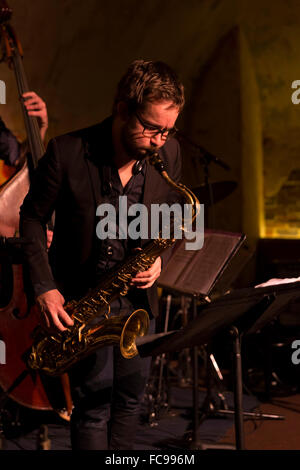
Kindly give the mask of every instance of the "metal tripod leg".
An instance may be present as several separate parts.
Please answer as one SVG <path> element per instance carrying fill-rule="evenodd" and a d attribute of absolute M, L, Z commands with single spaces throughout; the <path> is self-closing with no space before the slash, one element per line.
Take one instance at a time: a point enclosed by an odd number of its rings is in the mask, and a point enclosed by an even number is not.
<path fill-rule="evenodd" d="M 242 393 L 243 389 L 242 378 L 241 348 L 240 340 L 240 336 L 239 332 L 237 328 L 233 326 L 230 331 L 230 333 L 233 338 L 233 349 L 234 379 L 234 396 L 236 401 L 235 404 L 235 410 L 223 409 L 225 410 L 216 410 L 217 414 L 225 416 L 235 416 L 238 410 L 239 414 L 242 407 Z M 286 419 L 282 415 L 259 413 L 261 412 L 246 412 L 242 410 L 242 417 L 257 419 L 276 420 L 281 420 Z M 241 427 L 241 423 L 238 424 L 239 428 Z"/>
<path fill-rule="evenodd" d="M 215 412 L 210 406 L 211 392 L 211 366 L 213 365 L 216 371 L 216 362 L 211 354 L 207 356 L 207 365 L 208 369 L 207 384 L 207 395 L 204 404 L 204 410 L 200 421 L 198 412 L 199 406 L 198 383 L 198 347 L 193 347 L 193 364 L 194 374 L 193 403 L 194 408 L 193 421 L 193 436 L 189 448 L 198 449 L 202 450 L 211 448 L 218 449 L 227 449 L 231 448 L 241 450 L 245 448 L 244 437 L 244 417 L 248 416 L 269 419 L 285 419 L 281 416 L 273 415 L 263 415 L 259 413 L 244 413 L 242 405 L 243 390 L 242 377 L 242 363 L 241 358 L 240 335 L 238 329 L 233 326 L 230 330 L 233 340 L 233 359 L 234 391 L 234 411 L 228 410 L 221 410 L 216 413 L 226 415 L 233 415 L 235 419 L 235 423 L 236 447 L 225 445 L 207 445 L 201 442 L 199 438 L 199 424 L 206 416 Z M 193 318 L 196 318 L 197 311 L 196 300 L 194 298 L 193 309 Z M 217 373 L 219 378 L 223 377 Z"/>
<path fill-rule="evenodd" d="M 235 411 L 229 409 L 224 392 L 223 394 L 224 387 L 222 387 L 223 377 L 216 360 L 214 356 L 207 345 L 206 350 L 206 361 L 207 367 L 206 371 L 207 383 L 207 394 L 202 407 L 203 413 L 201 421 L 207 416 L 214 415 L 216 414 L 222 416 L 235 416 Z M 266 414 L 258 412 L 247 412 L 243 411 L 243 418 L 264 419 L 283 420 L 285 416 L 272 414 Z M 214 373 L 215 378 L 214 382 L 217 389 L 217 394 L 222 404 L 223 408 L 217 408 L 212 398 L 211 390 L 212 388 L 212 370 Z M 242 385 L 242 371 L 236 370 L 238 371 L 234 371 L 234 377 L 240 374 L 241 380 L 241 387 Z M 236 356 L 237 352 L 234 352 L 234 359 L 233 363 L 235 364 L 237 359 Z M 235 367 L 241 368 L 241 365 Z"/>

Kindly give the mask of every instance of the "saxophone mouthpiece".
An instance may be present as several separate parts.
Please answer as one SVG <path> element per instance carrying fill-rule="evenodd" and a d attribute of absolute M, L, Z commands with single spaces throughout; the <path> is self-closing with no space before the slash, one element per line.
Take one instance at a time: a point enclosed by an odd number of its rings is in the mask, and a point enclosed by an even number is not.
<path fill-rule="evenodd" d="M 155 168 L 159 173 L 161 173 L 165 171 L 165 166 L 163 162 L 157 153 L 156 153 L 151 157 L 150 158 L 150 162 Z"/>
<path fill-rule="evenodd" d="M 149 163 L 154 166 L 156 170 L 160 173 L 164 171 L 165 171 L 165 166 L 158 153 L 158 149 L 156 148 L 144 148 L 139 151 L 139 152 L 141 159 L 148 159 Z"/>
<path fill-rule="evenodd" d="M 156 170 L 160 173 L 166 170 L 163 162 L 158 153 L 158 149 L 154 148 L 152 149 L 145 149 L 144 152 L 145 152 L 143 157 L 148 159 L 150 164 L 154 166 Z"/>

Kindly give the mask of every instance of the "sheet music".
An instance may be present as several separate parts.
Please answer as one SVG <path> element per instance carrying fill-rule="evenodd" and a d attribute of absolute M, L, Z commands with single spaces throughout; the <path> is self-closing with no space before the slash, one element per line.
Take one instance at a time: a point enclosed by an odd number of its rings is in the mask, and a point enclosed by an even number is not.
<path fill-rule="evenodd" d="M 180 240 L 182 241 L 177 242 L 178 244 L 175 251 L 162 275 L 160 276 L 159 281 L 163 280 L 163 279 L 167 278 L 168 285 L 175 285 L 178 283 L 181 276 L 184 271 L 185 267 L 189 264 L 195 255 L 195 251 L 188 251 L 184 249 L 184 245 L 185 240 Z"/>
<path fill-rule="evenodd" d="M 177 249 L 159 280 L 160 285 L 172 288 L 179 291 L 207 295 L 214 283 L 217 277 L 235 249 L 240 242 L 241 238 L 241 234 L 235 234 L 223 232 L 207 231 L 205 233 L 203 249 L 193 251 L 185 249 L 185 239 L 180 242 Z"/>

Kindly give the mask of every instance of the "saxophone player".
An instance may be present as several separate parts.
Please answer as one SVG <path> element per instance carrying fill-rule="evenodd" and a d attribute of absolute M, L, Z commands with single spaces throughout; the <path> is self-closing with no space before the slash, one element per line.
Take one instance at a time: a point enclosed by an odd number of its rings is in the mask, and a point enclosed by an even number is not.
<path fill-rule="evenodd" d="M 21 208 L 20 229 L 23 236 L 31 239 L 32 243 L 25 248 L 31 281 L 41 314 L 41 323 L 50 330 L 63 331 L 74 323 L 64 308 L 65 301 L 85 294 L 87 290 L 135 249 L 142 249 L 147 240 L 119 237 L 99 239 L 96 235 L 96 209 L 102 204 L 109 204 L 119 211 L 118 204 L 120 196 L 127 195 L 128 207 L 140 202 L 150 209 L 152 203 L 173 202 L 174 195 L 169 187 L 143 157 L 146 150 L 156 149 L 164 162 L 172 179 L 179 182 L 181 171 L 181 160 L 179 144 L 173 137 L 177 118 L 184 104 L 184 89 L 175 72 L 164 62 L 145 60 L 135 60 L 118 83 L 112 115 L 99 124 L 55 138 L 49 142 L 45 156 L 41 159 L 29 192 Z M 105 346 L 80 362 L 69 371 L 74 407 L 71 417 L 71 443 L 74 450 L 132 449 L 139 416 L 140 406 L 150 367 L 150 358 L 123 359 L 117 346 Z M 146 271 L 138 273 L 132 280 L 132 288 L 126 296 L 113 301 L 110 306 L 112 315 L 126 315 L 137 308 L 146 308 L 150 317 L 150 332 L 154 331 L 158 307 L 156 282 L 171 253 L 166 250 Z M 56 214 L 53 242 L 48 253 L 45 227 L 54 209 Z M 123 228 L 116 226 L 115 232 L 120 233 Z"/>

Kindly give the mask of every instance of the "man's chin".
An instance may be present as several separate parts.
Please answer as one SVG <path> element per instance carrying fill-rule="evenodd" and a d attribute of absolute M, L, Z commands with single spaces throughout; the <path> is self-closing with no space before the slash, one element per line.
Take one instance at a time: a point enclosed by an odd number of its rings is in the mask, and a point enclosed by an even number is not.
<path fill-rule="evenodd" d="M 139 158 L 144 158 L 158 151 L 160 149 L 153 147 L 144 148 L 146 147 L 142 148 L 140 148 L 137 150 L 137 154 Z"/>
<path fill-rule="evenodd" d="M 153 149 L 151 148 L 132 148 L 132 147 L 127 149 L 127 152 L 130 157 L 134 159 L 139 160 L 147 157 L 152 150 L 153 152 Z"/>
<path fill-rule="evenodd" d="M 142 147 L 136 147 L 132 145 L 128 144 L 129 143 L 125 141 L 124 140 L 123 145 L 127 154 L 133 159 L 139 160 L 140 159 L 144 158 L 147 152 L 147 149 Z"/>
<path fill-rule="evenodd" d="M 137 154 L 139 157 L 140 158 L 144 158 L 149 154 L 150 150 L 150 148 L 141 148 L 137 150 Z"/>

